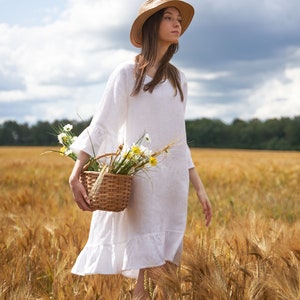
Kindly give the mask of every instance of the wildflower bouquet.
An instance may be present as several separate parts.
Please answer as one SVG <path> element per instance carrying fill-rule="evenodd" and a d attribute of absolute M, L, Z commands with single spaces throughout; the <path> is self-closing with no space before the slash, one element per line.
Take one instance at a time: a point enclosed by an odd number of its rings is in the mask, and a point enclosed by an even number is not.
<path fill-rule="evenodd" d="M 172 145 L 170 143 L 160 150 L 153 152 L 143 144 L 151 143 L 150 136 L 145 132 L 134 144 L 129 147 L 122 145 L 119 146 L 116 152 L 111 153 L 107 153 L 97 157 L 91 157 L 84 168 L 80 178 L 88 193 L 90 200 L 90 205 L 93 210 L 97 209 L 111 211 L 120 211 L 127 207 L 130 196 L 132 177 L 139 172 L 149 170 L 149 168 L 157 166 L 157 157 L 162 154 L 168 152 Z M 72 131 L 73 126 L 70 124 L 59 126 L 56 131 L 59 142 L 62 146 L 59 153 L 76 160 L 77 156 L 70 148 L 71 144 L 75 141 L 77 137 Z M 117 206 L 114 204 L 119 203 Z"/>
<path fill-rule="evenodd" d="M 96 157 L 91 157 L 84 169 L 88 171 L 97 171 L 99 172 L 104 169 L 109 173 L 113 174 L 130 175 L 134 175 L 140 171 L 145 171 L 152 167 L 157 166 L 157 157 L 163 153 L 167 153 L 171 147 L 171 143 L 159 151 L 153 152 L 143 145 L 146 143 L 150 144 L 151 140 L 148 133 L 144 133 L 131 147 L 127 148 L 122 145 L 121 144 L 115 153 L 109 153 Z M 56 131 L 58 140 L 62 147 L 59 151 L 60 154 L 71 158 L 76 161 L 77 155 L 72 151 L 70 147 L 77 137 L 72 131 L 74 127 L 70 124 L 65 125 L 59 125 Z M 110 157 L 109 161 L 102 159 L 106 157 Z"/>
<path fill-rule="evenodd" d="M 163 153 L 167 153 L 172 144 L 166 146 L 162 149 L 158 151 L 153 152 L 143 145 L 145 143 L 151 143 L 150 136 L 145 132 L 135 143 L 128 148 L 124 147 L 124 145 L 120 145 L 118 149 L 115 153 L 106 154 L 100 157 L 111 156 L 110 162 L 104 162 L 98 161 L 99 165 L 99 170 L 106 168 L 108 173 L 114 174 L 127 175 L 134 175 L 141 171 L 147 171 L 149 168 L 157 166 L 157 157 Z"/>

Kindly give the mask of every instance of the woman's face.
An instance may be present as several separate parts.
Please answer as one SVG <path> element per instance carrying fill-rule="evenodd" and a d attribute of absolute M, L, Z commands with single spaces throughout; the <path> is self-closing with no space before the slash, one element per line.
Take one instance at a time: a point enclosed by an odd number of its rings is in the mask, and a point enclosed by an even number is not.
<path fill-rule="evenodd" d="M 182 18 L 179 12 L 176 8 L 172 7 L 169 7 L 164 10 L 163 16 L 160 24 L 158 38 L 160 44 L 167 44 L 167 46 L 173 44 L 177 44 L 181 35 L 181 22 Z"/>

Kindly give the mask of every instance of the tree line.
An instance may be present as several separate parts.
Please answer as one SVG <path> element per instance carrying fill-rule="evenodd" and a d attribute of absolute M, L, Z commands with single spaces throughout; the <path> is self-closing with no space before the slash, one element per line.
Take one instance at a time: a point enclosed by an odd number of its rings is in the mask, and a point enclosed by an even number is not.
<path fill-rule="evenodd" d="M 235 119 L 229 125 L 218 119 L 209 119 L 205 118 L 186 121 L 187 137 L 190 147 L 213 148 L 259 149 L 266 150 L 300 150 L 300 116 L 292 118 L 269 119 L 265 121 L 254 119 L 247 121 Z M 72 124 L 74 127 L 73 131 L 78 135 L 91 121 L 79 121 L 66 120 L 57 120 L 53 122 L 40 121 L 33 125 L 23 124 L 19 124 L 15 121 L 6 121 L 0 125 L 0 146 L 54 146 L 58 144 L 57 138 L 54 129 L 61 125 Z"/>

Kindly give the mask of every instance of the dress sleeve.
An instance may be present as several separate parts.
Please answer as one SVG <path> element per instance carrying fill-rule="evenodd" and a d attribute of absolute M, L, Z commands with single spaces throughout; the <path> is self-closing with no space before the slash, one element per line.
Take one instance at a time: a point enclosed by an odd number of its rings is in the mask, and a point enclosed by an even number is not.
<path fill-rule="evenodd" d="M 186 108 L 187 99 L 188 93 L 188 87 L 187 80 L 184 74 L 184 73 L 181 72 L 181 84 L 184 97 L 184 111 Z M 186 141 L 187 160 L 187 163 L 188 169 L 191 169 L 195 167 L 194 162 L 193 162 L 190 149 Z"/>
<path fill-rule="evenodd" d="M 120 144 L 122 143 L 121 130 L 126 118 L 127 112 L 127 104 L 129 95 L 127 70 L 123 67 L 119 66 L 111 75 L 107 83 L 101 100 L 90 124 L 78 137 L 71 146 L 72 151 L 78 154 L 81 150 L 94 157 L 104 153 L 115 152 Z"/>

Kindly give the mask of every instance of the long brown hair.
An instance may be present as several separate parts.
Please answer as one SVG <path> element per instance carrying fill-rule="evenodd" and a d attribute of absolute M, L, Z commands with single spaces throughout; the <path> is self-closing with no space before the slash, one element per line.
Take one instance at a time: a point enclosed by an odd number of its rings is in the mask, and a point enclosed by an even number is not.
<path fill-rule="evenodd" d="M 149 69 L 154 65 L 156 58 L 158 46 L 158 36 L 160 24 L 164 13 L 164 8 L 147 19 L 142 28 L 142 46 L 141 53 L 135 57 L 135 84 L 132 93 L 133 96 L 137 95 L 143 87 L 143 91 L 147 91 L 152 93 L 155 87 L 162 82 L 169 79 L 175 91 L 175 97 L 178 90 L 183 102 L 184 97 L 180 82 L 180 75 L 178 69 L 169 62 L 173 56 L 178 50 L 178 44 L 171 44 L 162 59 L 153 79 L 148 83 L 144 85 L 145 77 Z"/>

